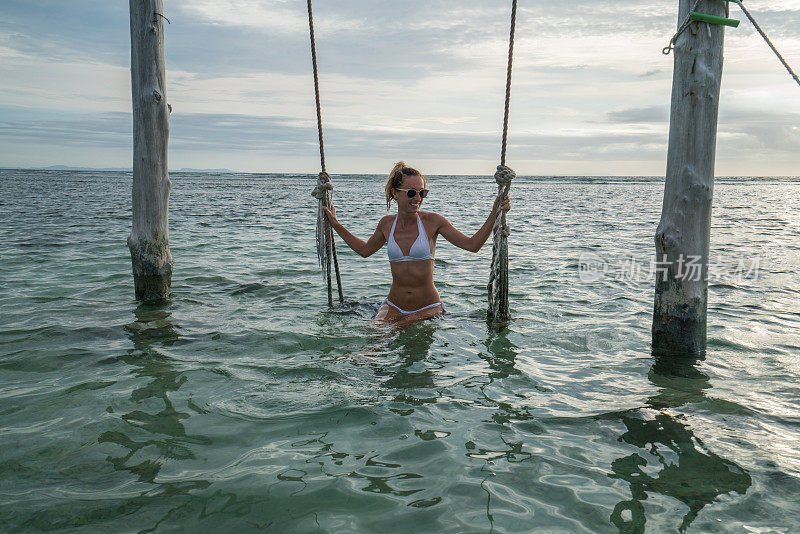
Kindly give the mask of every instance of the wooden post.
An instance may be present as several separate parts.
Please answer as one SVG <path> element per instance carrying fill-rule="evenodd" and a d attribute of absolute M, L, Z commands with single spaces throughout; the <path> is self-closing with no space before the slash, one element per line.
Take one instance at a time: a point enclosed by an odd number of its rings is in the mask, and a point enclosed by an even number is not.
<path fill-rule="evenodd" d="M 724 27 L 702 22 L 692 22 L 676 41 L 674 52 L 674 67 L 666 177 L 661 219 L 655 235 L 656 261 L 656 277 L 652 337 L 652 349 L 655 354 L 686 355 L 704 355 L 706 347 L 707 279 L 710 229 L 719 94 L 723 60 Z M 726 2 L 722 0 L 702 0 L 697 8 L 698 12 L 719 16 L 726 16 Z M 678 22 L 679 27 L 689 14 L 694 0 L 680 0 Z"/>
<path fill-rule="evenodd" d="M 133 116 L 133 221 L 132 232 L 128 239 L 132 262 L 136 299 L 146 301 L 161 301 L 169 298 L 173 261 L 168 244 L 168 202 L 171 185 L 168 175 L 168 161 L 167 157 L 170 107 L 166 99 L 162 0 L 129 0 L 131 40 L 131 69 Z"/>

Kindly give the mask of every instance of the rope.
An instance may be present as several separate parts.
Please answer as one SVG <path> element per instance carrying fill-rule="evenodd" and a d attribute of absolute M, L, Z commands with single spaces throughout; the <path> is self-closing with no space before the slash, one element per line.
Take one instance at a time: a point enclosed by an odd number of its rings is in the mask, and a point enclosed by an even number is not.
<path fill-rule="evenodd" d="M 311 47 L 313 71 L 315 94 L 316 108 L 318 131 L 319 146 L 321 165 L 321 171 L 325 172 L 324 146 L 323 137 L 321 113 L 321 107 L 319 93 L 318 72 L 315 46 L 314 27 L 313 22 L 312 5 L 311 0 L 307 0 L 309 25 Z"/>
<path fill-rule="evenodd" d="M 517 0 L 513 0 L 512 5 L 508 57 L 505 99 L 504 114 L 503 131 L 501 153 L 501 165 L 505 166 L 507 139 L 508 123 L 509 113 L 510 97 L 513 57 L 513 51 L 515 24 Z"/>
<path fill-rule="evenodd" d="M 800 80 L 790 67 L 765 33 L 749 12 L 744 6 L 741 0 L 730 0 L 738 5 L 774 53 L 790 75 L 800 87 Z"/>
<path fill-rule="evenodd" d="M 512 179 L 516 176 L 513 170 L 503 165 L 498 165 L 494 178 L 498 185 L 498 210 L 493 228 L 493 239 L 492 260 L 489 281 L 487 285 L 488 299 L 488 305 L 487 318 L 493 321 L 505 322 L 510 319 L 508 295 L 508 238 L 510 231 L 506 218 L 506 213 L 500 209 L 499 204 L 509 192 Z"/>
<path fill-rule="evenodd" d="M 701 0 L 696 0 L 692 6 L 689 10 L 685 19 L 681 25 L 671 39 L 667 47 L 662 48 L 662 53 L 665 55 L 669 55 L 674 48 L 676 42 L 678 38 L 688 27 L 691 22 L 690 14 L 696 10 Z"/>
<path fill-rule="evenodd" d="M 312 196 L 318 199 L 316 230 L 316 246 L 318 258 L 327 287 L 328 305 L 333 307 L 332 289 L 331 262 L 334 267 L 340 304 L 344 301 L 337 253 L 334 239 L 333 230 L 323 210 L 323 206 L 329 209 L 332 207 L 331 196 L 333 188 L 330 175 L 326 172 L 325 167 L 324 149 L 320 100 L 312 8 L 311 0 L 307 0 L 311 49 L 315 95 L 321 170 L 318 176 L 317 185 L 312 192 Z"/>
<path fill-rule="evenodd" d="M 487 318 L 499 325 L 510 319 L 508 296 L 508 238 L 510 231 L 506 218 L 506 213 L 500 209 L 500 204 L 509 192 L 512 179 L 516 176 L 513 170 L 505 165 L 506 159 L 507 138 L 513 58 L 513 50 L 517 0 L 512 0 L 508 58 L 501 156 L 501 161 L 494 176 L 495 180 L 498 185 L 497 211 L 493 229 L 493 247 L 491 268 L 489 280 L 487 285 L 488 303 Z"/>

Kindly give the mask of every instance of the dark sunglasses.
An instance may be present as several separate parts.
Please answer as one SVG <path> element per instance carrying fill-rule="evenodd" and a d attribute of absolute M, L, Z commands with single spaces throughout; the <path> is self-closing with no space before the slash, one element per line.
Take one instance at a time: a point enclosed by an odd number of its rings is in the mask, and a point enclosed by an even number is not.
<path fill-rule="evenodd" d="M 405 191 L 409 198 L 413 198 L 419 193 L 420 198 L 423 199 L 428 195 L 429 191 L 428 189 L 423 189 L 419 190 L 413 189 L 404 189 L 396 188 L 396 190 L 401 191 Z"/>

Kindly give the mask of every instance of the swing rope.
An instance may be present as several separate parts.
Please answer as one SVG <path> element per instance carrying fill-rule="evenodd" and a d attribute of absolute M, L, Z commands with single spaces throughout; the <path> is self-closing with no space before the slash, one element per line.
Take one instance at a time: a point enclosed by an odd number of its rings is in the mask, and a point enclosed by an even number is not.
<path fill-rule="evenodd" d="M 491 268 L 489 280 L 487 285 L 488 299 L 487 319 L 501 326 L 510 319 L 508 296 L 508 238 L 510 231 L 506 218 L 506 213 L 499 208 L 500 204 L 510 190 L 511 182 L 515 175 L 514 171 L 505 165 L 506 159 L 507 138 L 513 58 L 513 49 L 517 4 L 517 0 L 512 1 L 509 44 L 501 154 L 501 162 L 494 177 L 498 187 L 497 205 L 498 210 L 493 228 L 493 247 Z"/>
<path fill-rule="evenodd" d="M 507 139 L 510 99 L 511 84 L 513 60 L 513 52 L 516 12 L 517 0 L 513 0 L 511 18 L 507 67 L 506 88 L 505 92 L 504 115 L 501 154 L 501 165 L 505 166 L 506 156 Z"/>
<path fill-rule="evenodd" d="M 747 9 L 746 9 L 741 0 L 728 0 L 737 4 L 747 17 L 754 27 L 777 57 L 786 70 L 798 85 L 800 85 L 800 79 L 791 68 L 767 36 L 760 26 L 755 20 Z"/>
<path fill-rule="evenodd" d="M 326 171 L 325 165 L 323 136 L 317 65 L 312 8 L 311 0 L 307 2 L 314 83 L 321 171 L 318 175 L 317 184 L 311 195 L 318 199 L 316 231 L 316 245 L 319 262 L 322 269 L 323 277 L 327 282 L 328 307 L 333 307 L 331 268 L 331 262 L 334 267 L 340 303 L 344 302 L 337 253 L 332 228 L 323 210 L 323 206 L 330 209 L 332 205 L 331 198 L 333 187 L 330 176 Z"/>
<path fill-rule="evenodd" d="M 489 304 L 487 316 L 491 320 L 502 323 L 510 319 L 508 299 L 508 248 L 507 239 L 510 233 L 505 214 L 499 206 L 509 191 L 512 179 L 516 176 L 513 170 L 505 165 L 506 156 L 515 27 L 517 4 L 517 0 L 512 0 L 507 73 L 500 163 L 495 174 L 495 179 L 498 185 L 498 209 L 493 229 L 493 255 L 489 282 L 487 287 Z M 333 185 L 325 167 L 324 147 L 313 19 L 312 2 L 307 0 L 318 131 L 321 171 L 318 175 L 317 184 L 311 195 L 318 199 L 316 234 L 317 254 L 324 277 L 327 281 L 328 305 L 333 307 L 332 288 L 331 263 L 333 263 L 338 287 L 339 301 L 343 303 L 343 296 L 338 261 L 332 229 L 322 208 L 332 208 L 331 198 Z"/>

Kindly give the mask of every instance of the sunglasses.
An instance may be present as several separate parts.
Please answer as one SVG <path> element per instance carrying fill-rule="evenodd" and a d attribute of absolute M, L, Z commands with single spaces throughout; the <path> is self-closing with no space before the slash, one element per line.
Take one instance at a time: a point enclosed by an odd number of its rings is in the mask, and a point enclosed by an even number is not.
<path fill-rule="evenodd" d="M 396 190 L 401 191 L 405 191 L 409 198 L 413 198 L 419 193 L 420 198 L 423 199 L 428 195 L 429 191 L 428 189 L 422 189 L 418 190 L 414 189 L 404 189 L 396 188 Z"/>

